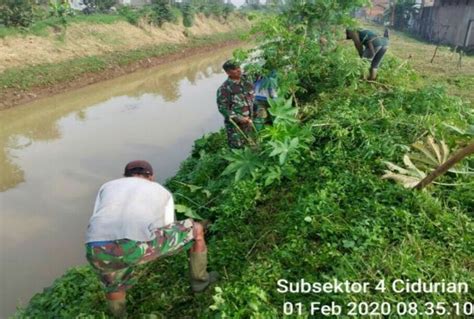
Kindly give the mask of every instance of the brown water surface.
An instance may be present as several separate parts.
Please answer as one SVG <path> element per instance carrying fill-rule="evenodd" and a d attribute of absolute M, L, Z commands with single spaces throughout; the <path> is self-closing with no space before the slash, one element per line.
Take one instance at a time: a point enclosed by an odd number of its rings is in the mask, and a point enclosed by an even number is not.
<path fill-rule="evenodd" d="M 17 305 L 25 305 L 33 294 L 48 286 L 69 267 L 85 263 L 83 247 L 84 235 L 97 191 L 101 184 L 111 179 L 120 177 L 125 163 L 134 159 L 148 159 L 154 166 L 158 180 L 162 182 L 176 172 L 180 164 L 189 154 L 193 141 L 205 133 L 218 130 L 224 124 L 215 104 L 215 93 L 217 88 L 225 79 L 225 75 L 221 70 L 221 65 L 231 54 L 232 49 L 223 49 L 207 55 L 198 55 L 169 64 L 94 85 L 0 112 L 0 283 L 0 318 L 13 314 Z"/>

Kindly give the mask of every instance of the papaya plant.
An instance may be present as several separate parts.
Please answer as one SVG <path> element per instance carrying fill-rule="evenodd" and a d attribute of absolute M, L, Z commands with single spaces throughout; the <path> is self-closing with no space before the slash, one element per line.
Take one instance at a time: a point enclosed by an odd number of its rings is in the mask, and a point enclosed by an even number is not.
<path fill-rule="evenodd" d="M 450 156 L 450 150 L 444 141 L 436 142 L 432 136 L 428 136 L 424 142 L 418 141 L 412 144 L 413 152 L 404 155 L 403 159 L 406 169 L 390 162 L 385 162 L 388 168 L 382 178 L 385 179 L 391 179 L 402 184 L 405 188 L 422 188 L 428 185 L 435 178 L 447 171 L 456 174 L 467 174 L 474 175 L 473 171 L 465 170 L 461 171 L 454 168 L 453 166 L 467 156 L 474 153 L 474 143 L 470 143 L 469 145 Z M 428 182 L 426 179 L 433 172 L 436 176 Z"/>

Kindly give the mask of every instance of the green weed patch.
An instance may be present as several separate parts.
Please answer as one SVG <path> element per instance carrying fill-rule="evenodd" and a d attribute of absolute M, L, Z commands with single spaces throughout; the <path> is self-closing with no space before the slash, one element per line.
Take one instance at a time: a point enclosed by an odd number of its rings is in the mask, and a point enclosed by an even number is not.
<path fill-rule="evenodd" d="M 208 237 L 210 267 L 220 272 L 222 278 L 215 288 L 194 296 L 188 288 L 187 263 L 185 253 L 141 266 L 139 283 L 128 292 L 129 316 L 134 317 L 149 316 L 173 318 L 283 318 L 283 303 L 288 302 L 305 304 L 300 317 L 310 317 L 308 305 L 312 302 L 347 304 L 351 302 L 387 302 L 391 304 L 414 302 L 422 309 L 427 302 L 452 304 L 474 301 L 474 270 L 472 260 L 474 254 L 473 193 L 472 174 L 448 173 L 439 178 L 441 185 L 431 185 L 422 191 L 407 189 L 393 182 L 381 179 L 386 161 L 399 162 L 411 144 L 428 135 L 441 138 L 454 150 L 473 139 L 466 133 L 474 121 L 472 109 L 459 98 L 449 96 L 441 86 L 426 85 L 412 69 L 393 57 L 386 57 L 377 82 L 369 83 L 362 79 L 368 65 L 359 59 L 354 50 L 335 46 L 321 47 L 310 37 L 305 25 L 289 26 L 288 21 L 278 17 L 257 27 L 264 37 L 276 36 L 278 41 L 268 41 L 260 48 L 267 59 L 265 65 L 251 64 L 248 69 L 261 73 L 276 70 L 279 76 L 279 99 L 272 101 L 270 111 L 274 118 L 273 125 L 250 137 L 252 145 L 240 150 L 228 150 L 224 132 L 209 134 L 196 141 L 191 156 L 183 162 L 178 173 L 166 183 L 178 203 L 213 222 Z M 19 315 L 47 314 L 51 316 L 104 316 L 103 295 L 92 272 L 85 273 L 89 286 L 71 276 L 78 270 L 73 269 L 42 294 L 38 294 Z M 281 278 L 291 282 L 331 282 L 335 280 L 367 283 L 374 288 L 380 282 L 464 282 L 472 288 L 467 292 L 418 293 L 410 291 L 397 292 L 390 288 L 382 292 L 372 288 L 367 293 L 279 293 L 277 283 Z M 472 172 L 473 158 L 467 158 L 459 165 Z M 85 290 L 84 297 L 76 297 L 76 289 Z M 56 289 L 63 289 L 63 295 L 55 294 Z M 236 56 L 247 56 L 244 51 Z"/>
<path fill-rule="evenodd" d="M 442 181 L 460 185 L 448 187 L 435 187 L 423 192 L 408 190 L 396 184 L 381 179 L 384 167 L 382 160 L 400 160 L 401 151 L 429 130 L 453 143 L 460 138 L 441 123 L 447 122 L 466 127 L 473 114 L 458 99 L 447 96 L 441 88 L 425 87 L 414 92 L 407 86 L 387 90 L 356 80 L 357 86 L 341 87 L 335 91 L 326 92 L 304 106 L 304 123 L 310 127 L 313 139 L 308 148 L 298 155 L 299 167 L 293 174 L 265 186 L 264 174 L 257 170 L 238 181 L 231 175 L 221 175 L 229 163 L 225 158 L 230 156 L 223 132 L 215 133 L 196 141 L 192 155 L 183 163 L 179 173 L 167 183 L 178 203 L 188 206 L 204 217 L 214 221 L 209 238 L 210 265 L 224 276 L 217 288 L 200 295 L 192 295 L 188 288 L 186 258 L 184 254 L 164 259 L 142 267 L 140 282 L 129 293 L 129 311 L 132 316 L 154 314 L 158 316 L 207 318 L 215 316 L 234 318 L 262 317 L 273 318 L 282 315 L 282 304 L 287 301 L 306 304 L 316 300 L 323 303 L 374 302 L 451 302 L 472 300 L 474 294 L 421 294 L 409 293 L 331 294 L 311 295 L 278 293 L 276 283 L 281 277 L 293 283 L 303 278 L 310 282 L 326 282 L 334 278 L 375 285 L 381 278 L 389 282 L 398 278 L 409 280 L 465 282 L 474 286 L 472 260 L 474 243 L 472 213 L 474 186 L 470 177 L 445 176 Z M 104 298 L 92 272 L 86 273 L 93 286 L 83 287 L 87 294 L 77 300 L 72 293 L 80 283 L 69 273 L 50 289 L 32 299 L 24 314 L 31 315 L 38 313 L 69 316 L 83 314 L 99 316 L 105 311 L 104 305 L 97 301 Z M 72 287 L 60 296 L 54 294 L 57 285 L 67 283 Z M 57 304 L 69 305 L 61 307 L 51 304 L 52 299 Z M 404 76 L 413 77 L 412 72 L 408 70 Z"/>

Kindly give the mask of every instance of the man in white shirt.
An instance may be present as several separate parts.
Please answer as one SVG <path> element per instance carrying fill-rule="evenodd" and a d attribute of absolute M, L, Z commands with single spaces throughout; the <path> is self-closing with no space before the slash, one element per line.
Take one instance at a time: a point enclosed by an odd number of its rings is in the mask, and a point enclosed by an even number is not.
<path fill-rule="evenodd" d="M 126 165 L 123 178 L 113 180 L 102 185 L 97 196 L 92 217 L 90 219 L 86 237 L 86 256 L 92 267 L 96 270 L 105 289 L 109 310 L 116 317 L 123 317 L 126 313 L 125 304 L 126 290 L 134 284 L 133 272 L 136 265 L 143 263 L 190 248 L 190 260 L 191 286 L 194 292 L 201 292 L 211 283 L 217 280 L 217 272 L 207 272 L 207 249 L 202 225 L 190 219 L 179 221 L 175 220 L 173 197 L 169 191 L 154 181 L 153 169 L 147 161 L 132 161 Z"/>

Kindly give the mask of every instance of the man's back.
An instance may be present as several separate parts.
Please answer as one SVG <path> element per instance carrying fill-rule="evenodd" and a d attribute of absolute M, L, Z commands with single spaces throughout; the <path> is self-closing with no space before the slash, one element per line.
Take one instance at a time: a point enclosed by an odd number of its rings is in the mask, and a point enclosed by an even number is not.
<path fill-rule="evenodd" d="M 153 239 L 154 235 L 152 231 L 153 227 L 162 227 L 174 221 L 174 210 L 172 196 L 166 189 L 157 183 L 138 177 L 124 177 L 106 183 L 101 187 L 96 200 L 93 214 L 89 222 L 86 238 L 86 242 L 106 241 L 122 239 L 126 238 L 137 241 L 148 241 Z"/>
<path fill-rule="evenodd" d="M 359 30 L 359 35 L 361 43 L 366 47 L 367 47 L 369 42 L 371 42 L 372 43 L 374 47 L 379 47 L 388 45 L 388 38 L 379 36 L 374 32 L 370 30 L 361 30 L 360 32 Z"/>

